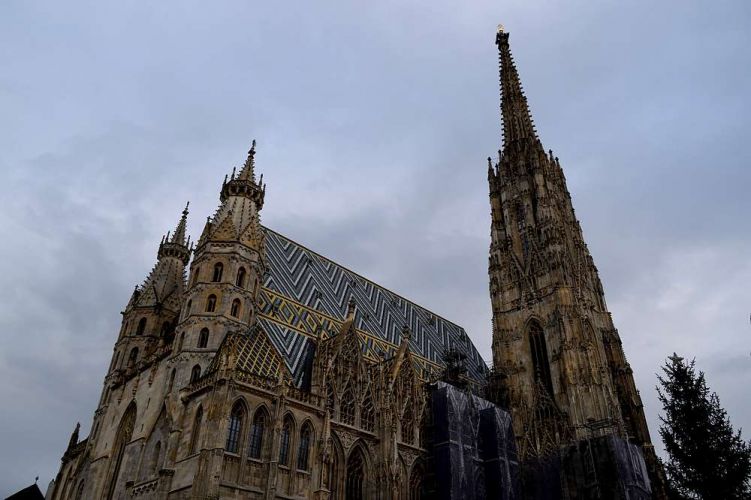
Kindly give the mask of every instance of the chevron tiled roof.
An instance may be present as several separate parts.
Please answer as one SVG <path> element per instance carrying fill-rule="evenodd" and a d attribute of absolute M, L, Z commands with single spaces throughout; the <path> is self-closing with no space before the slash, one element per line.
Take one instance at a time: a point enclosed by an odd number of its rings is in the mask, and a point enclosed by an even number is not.
<path fill-rule="evenodd" d="M 400 342 L 402 326 L 406 325 L 411 329 L 410 349 L 426 374 L 441 370 L 443 350 L 449 345 L 467 356 L 468 376 L 479 382 L 483 380 L 487 367 L 463 328 L 343 267 L 274 231 L 266 228 L 266 250 L 268 271 L 259 299 L 260 320 L 263 328 L 279 351 L 299 384 L 305 384 L 314 351 L 314 340 L 319 333 L 325 338 L 338 333 L 346 313 L 348 300 L 352 297 L 357 305 L 355 325 L 361 338 L 365 356 L 375 361 L 392 355 Z"/>

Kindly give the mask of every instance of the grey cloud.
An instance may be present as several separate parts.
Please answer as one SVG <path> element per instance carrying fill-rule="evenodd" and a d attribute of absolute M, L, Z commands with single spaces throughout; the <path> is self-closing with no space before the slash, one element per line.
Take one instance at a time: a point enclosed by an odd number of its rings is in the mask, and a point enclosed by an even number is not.
<path fill-rule="evenodd" d="M 499 21 L 512 33 L 512 46 L 543 143 L 561 158 L 583 229 L 605 285 L 606 295 L 646 404 L 653 437 L 657 439 L 656 371 L 672 351 L 695 358 L 738 426 L 751 426 L 747 394 L 751 342 L 747 213 L 751 210 L 748 134 L 751 74 L 747 21 L 751 4 L 740 0 L 704 6 L 682 2 L 473 2 L 472 6 L 441 0 L 430 3 L 391 1 L 365 5 L 350 1 L 276 4 L 177 2 L 142 4 L 4 2 L 0 12 L 0 190 L 0 276 L 0 396 L 6 403 L 0 428 L 0 493 L 9 493 L 40 476 L 43 485 L 53 476 L 70 431 L 79 419 L 86 431 L 99 394 L 122 308 L 132 288 L 152 267 L 160 235 L 173 228 L 185 200 L 191 199 L 190 231 L 195 238 L 214 209 L 222 176 L 243 161 L 250 139 L 259 139 L 258 165 L 268 183 L 265 224 L 463 325 L 486 358 L 490 359 L 490 312 L 486 271 L 489 225 L 484 159 L 499 147 L 498 92 L 494 30 Z"/>

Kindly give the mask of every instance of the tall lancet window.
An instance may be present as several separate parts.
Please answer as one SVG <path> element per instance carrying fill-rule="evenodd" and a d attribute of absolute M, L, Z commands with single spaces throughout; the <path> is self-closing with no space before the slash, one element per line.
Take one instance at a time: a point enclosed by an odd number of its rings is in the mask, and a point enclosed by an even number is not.
<path fill-rule="evenodd" d="M 196 364 L 192 369 L 191 372 L 190 383 L 194 383 L 195 382 L 200 378 L 201 374 L 201 369 L 200 365 Z"/>
<path fill-rule="evenodd" d="M 209 332 L 208 328 L 202 328 L 199 334 L 198 348 L 206 348 L 208 344 L 209 336 Z"/>
<path fill-rule="evenodd" d="M 340 407 L 340 420 L 344 423 L 350 425 L 354 425 L 355 421 L 355 398 L 352 390 L 350 386 L 347 386 L 342 396 Z"/>
<path fill-rule="evenodd" d="M 239 317 L 241 308 L 241 301 L 238 299 L 234 299 L 231 306 L 230 315 L 234 317 Z"/>
<path fill-rule="evenodd" d="M 139 320 L 136 331 L 136 335 L 143 335 L 145 331 L 147 322 L 147 319 L 144 317 Z"/>
<path fill-rule="evenodd" d="M 237 453 L 240 440 L 243 423 L 245 416 L 245 409 L 241 402 L 237 402 L 234 406 L 231 412 L 229 422 L 227 439 L 225 448 L 227 452 L 233 453 Z"/>
<path fill-rule="evenodd" d="M 293 425 L 290 419 L 287 417 L 284 421 L 282 430 L 280 436 L 280 445 L 279 464 L 286 466 L 289 464 L 290 452 L 290 443 Z"/>
<path fill-rule="evenodd" d="M 208 296 L 206 304 L 206 312 L 214 312 L 216 308 L 217 297 L 213 294 L 212 294 Z"/>
<path fill-rule="evenodd" d="M 412 404 L 409 400 L 406 405 L 402 416 L 401 423 L 401 435 L 402 441 L 406 443 L 413 444 L 414 440 L 414 420 L 413 415 Z"/>
<path fill-rule="evenodd" d="M 362 403 L 361 410 L 361 427 L 367 431 L 373 432 L 375 426 L 375 410 L 373 404 L 373 400 L 369 389 Z"/>
<path fill-rule="evenodd" d="M 251 458 L 258 459 L 262 459 L 263 443 L 263 439 L 266 425 L 267 417 L 265 410 L 261 408 L 257 410 L 252 423 L 248 455 Z"/>
<path fill-rule="evenodd" d="M 214 266 L 213 274 L 212 279 L 213 282 L 220 282 L 222 278 L 223 270 L 223 264 L 218 262 Z"/>
<path fill-rule="evenodd" d="M 246 271 L 244 267 L 241 267 L 238 271 L 236 281 L 236 286 L 241 287 L 245 287 L 245 283 Z"/>
<path fill-rule="evenodd" d="M 543 328 L 535 321 L 530 324 L 529 329 L 529 337 L 531 354 L 535 380 L 541 382 L 552 397 L 553 393 L 553 387 L 547 348 Z"/>
<path fill-rule="evenodd" d="M 190 442 L 189 453 L 191 454 L 195 453 L 198 449 L 200 436 L 201 427 L 203 423 L 203 410 L 201 406 L 199 406 L 196 412 L 194 419 L 193 430 L 191 434 L 191 438 Z"/>
<path fill-rule="evenodd" d="M 303 426 L 300 436 L 300 440 L 298 452 L 297 465 L 297 470 L 307 471 L 309 467 L 309 454 L 313 433 L 311 424 L 307 421 Z"/>

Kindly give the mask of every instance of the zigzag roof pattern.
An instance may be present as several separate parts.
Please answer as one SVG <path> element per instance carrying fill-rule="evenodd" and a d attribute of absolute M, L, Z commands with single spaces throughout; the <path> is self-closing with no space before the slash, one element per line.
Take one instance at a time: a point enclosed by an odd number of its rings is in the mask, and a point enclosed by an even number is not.
<path fill-rule="evenodd" d="M 447 347 L 460 351 L 467 357 L 467 376 L 479 383 L 483 381 L 488 370 L 487 366 L 463 328 L 363 277 L 319 254 L 268 228 L 264 228 L 266 233 L 265 246 L 268 270 L 259 298 L 259 314 L 262 327 L 284 358 L 298 385 L 304 385 L 315 348 L 315 338 L 319 335 L 324 339 L 339 333 L 346 314 L 349 299 L 353 298 L 357 305 L 355 326 L 359 333 L 365 356 L 376 361 L 392 356 L 400 344 L 402 328 L 406 325 L 411 331 L 410 350 L 426 376 L 437 373 L 443 365 L 442 355 Z"/>

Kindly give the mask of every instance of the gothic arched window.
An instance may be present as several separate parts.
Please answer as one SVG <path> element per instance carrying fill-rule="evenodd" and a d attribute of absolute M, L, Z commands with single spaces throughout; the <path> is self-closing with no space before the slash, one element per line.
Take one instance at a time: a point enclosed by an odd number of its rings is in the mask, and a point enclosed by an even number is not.
<path fill-rule="evenodd" d="M 222 278 L 223 270 L 223 264 L 219 262 L 217 262 L 214 266 L 213 274 L 212 279 L 213 282 L 220 282 Z"/>
<path fill-rule="evenodd" d="M 372 397 L 370 391 L 368 391 L 363 401 L 361 408 L 361 427 L 366 430 L 372 432 L 375 427 L 375 412 Z"/>
<path fill-rule="evenodd" d="M 169 377 L 169 381 L 168 385 L 167 392 L 171 392 L 173 388 L 176 373 L 176 369 L 172 369 L 172 370 Z"/>
<path fill-rule="evenodd" d="M 185 314 L 186 316 L 190 315 L 192 307 L 192 300 L 188 300 L 186 305 Z"/>
<path fill-rule="evenodd" d="M 209 334 L 209 332 L 208 328 L 204 328 L 200 331 L 199 335 L 198 346 L 200 348 L 206 348 L 208 344 Z"/>
<path fill-rule="evenodd" d="M 312 441 L 313 431 L 310 423 L 306 422 L 303 426 L 300 435 L 300 441 L 298 450 L 297 465 L 297 470 L 308 471 L 310 447 Z"/>
<path fill-rule="evenodd" d="M 212 294 L 208 296 L 206 304 L 206 312 L 214 312 L 216 308 L 217 297 L 213 294 Z"/>
<path fill-rule="evenodd" d="M 263 448 L 263 440 L 267 418 L 265 410 L 262 407 L 255 412 L 251 430 L 248 452 L 249 458 L 261 459 Z"/>
<path fill-rule="evenodd" d="M 161 329 L 160 333 L 160 337 L 165 337 L 170 333 L 171 329 L 171 324 L 168 322 L 164 322 Z"/>
<path fill-rule="evenodd" d="M 553 387 L 546 343 L 542 327 L 535 321 L 530 324 L 528 332 L 532 359 L 532 365 L 534 372 L 535 381 L 540 382 L 552 397 L 553 393 Z"/>
<path fill-rule="evenodd" d="M 189 450 L 189 454 L 194 454 L 197 450 L 199 444 L 200 434 L 203 416 L 203 410 L 201 405 L 197 410 L 195 415 Z"/>
<path fill-rule="evenodd" d="M 340 500 L 339 489 L 339 462 L 337 452 L 333 452 L 331 458 L 331 462 L 329 470 L 328 482 L 328 486 L 330 491 L 330 498 L 333 500 Z"/>
<path fill-rule="evenodd" d="M 139 348 L 135 347 L 130 351 L 127 368 L 133 368 L 135 365 L 137 361 L 138 355 L 138 349 Z"/>
<path fill-rule="evenodd" d="M 284 421 L 280 436 L 280 441 L 279 464 L 286 466 L 289 464 L 290 446 L 291 436 L 293 427 L 293 423 L 289 417 L 286 417 Z"/>
<path fill-rule="evenodd" d="M 136 331 L 136 335 L 143 335 L 145 331 L 147 322 L 147 319 L 144 317 L 139 320 Z"/>
<path fill-rule="evenodd" d="M 201 369 L 200 365 L 196 365 L 192 368 L 191 372 L 190 383 L 194 383 L 195 382 L 200 378 L 201 374 Z"/>
<path fill-rule="evenodd" d="M 402 441 L 406 443 L 413 444 L 414 438 L 414 422 L 412 404 L 409 400 L 406 405 L 402 416 L 401 423 L 401 433 Z"/>
<path fill-rule="evenodd" d="M 239 317 L 240 313 L 240 308 L 241 304 L 240 300 L 236 298 L 237 299 L 234 299 L 232 303 L 230 312 L 231 316 L 235 317 Z"/>
<path fill-rule="evenodd" d="M 346 491 L 345 496 L 347 500 L 362 500 L 366 497 L 364 495 L 365 473 L 365 462 L 360 448 L 356 447 L 347 461 L 346 472 Z"/>
<path fill-rule="evenodd" d="M 349 386 L 344 392 L 341 399 L 340 406 L 340 420 L 344 423 L 350 425 L 354 425 L 355 421 L 355 402 L 353 392 Z"/>
<path fill-rule="evenodd" d="M 83 493 L 84 483 L 82 480 L 79 484 L 77 491 L 76 490 L 75 500 L 81 500 L 83 497 Z"/>
<path fill-rule="evenodd" d="M 151 462 L 150 465 L 151 465 L 150 469 L 152 473 L 156 473 L 159 470 L 161 451 L 161 442 L 157 441 L 152 452 Z"/>
<path fill-rule="evenodd" d="M 233 453 L 237 453 L 241 435 L 242 427 L 245 415 L 245 409 L 242 403 L 238 401 L 233 407 L 230 415 L 226 445 L 225 447 L 227 452 Z"/>
<path fill-rule="evenodd" d="M 236 279 L 236 286 L 241 287 L 241 288 L 245 286 L 246 271 L 244 267 L 241 267 L 238 271 Z"/>
<path fill-rule="evenodd" d="M 197 266 L 194 270 L 192 275 L 191 282 L 194 286 L 197 281 L 199 277 L 200 273 L 200 266 Z"/>

